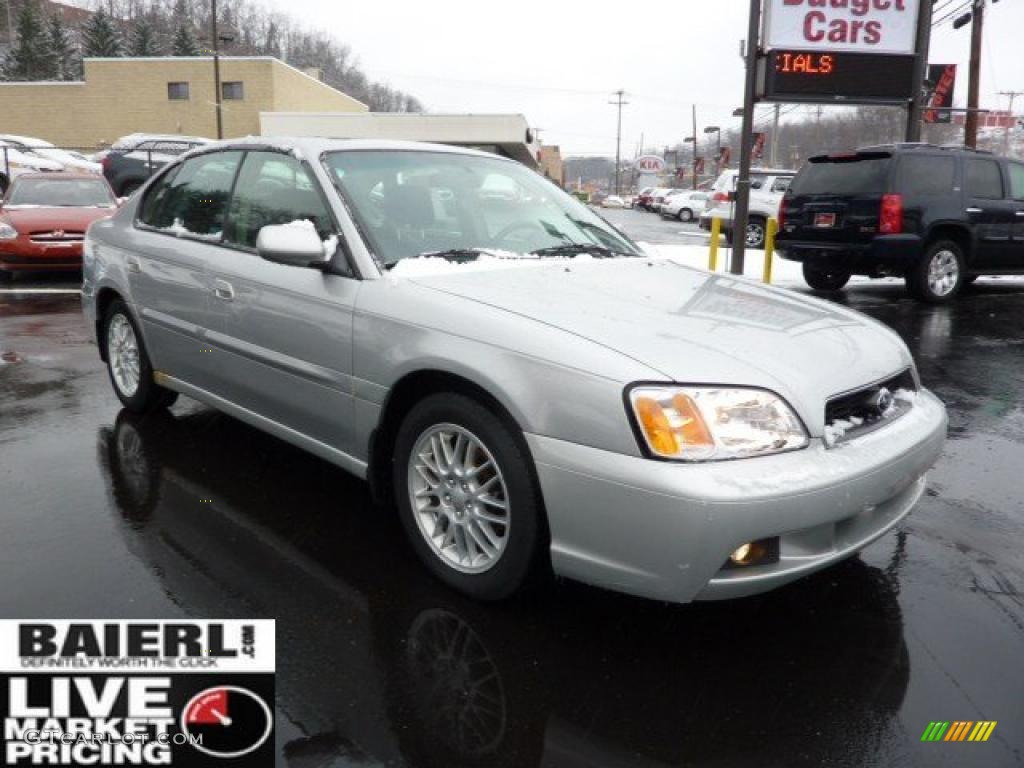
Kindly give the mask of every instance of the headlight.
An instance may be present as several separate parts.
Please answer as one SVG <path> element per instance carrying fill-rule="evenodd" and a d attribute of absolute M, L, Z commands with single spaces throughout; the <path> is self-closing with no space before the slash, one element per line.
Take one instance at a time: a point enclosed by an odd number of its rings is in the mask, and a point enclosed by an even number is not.
<path fill-rule="evenodd" d="M 0 222 L 0 240 L 5 240 L 16 239 L 19 235 L 16 229 L 5 223 Z"/>
<path fill-rule="evenodd" d="M 764 390 L 743 388 L 650 386 L 642 385 L 629 391 L 629 399 L 638 429 L 650 452 L 662 458 L 690 461 L 722 460 L 770 454 L 803 448 L 808 444 L 808 435 L 800 420 L 787 403 L 773 393 Z"/>

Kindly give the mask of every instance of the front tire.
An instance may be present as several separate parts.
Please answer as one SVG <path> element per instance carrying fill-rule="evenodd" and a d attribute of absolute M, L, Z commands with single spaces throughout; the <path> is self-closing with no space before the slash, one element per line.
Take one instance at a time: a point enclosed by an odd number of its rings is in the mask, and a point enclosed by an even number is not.
<path fill-rule="evenodd" d="M 479 600 L 499 600 L 509 597 L 539 573 L 545 536 L 542 504 L 523 437 L 477 401 L 453 392 L 431 395 L 413 407 L 401 425 L 396 438 L 393 469 L 394 493 L 403 527 L 418 557 L 435 576 L 455 589 Z"/>
<path fill-rule="evenodd" d="M 171 406 L 177 399 L 178 394 L 156 384 L 153 378 L 153 370 L 135 321 L 124 302 L 116 298 L 108 308 L 104 318 L 102 341 L 106 355 L 108 372 L 117 397 L 126 408 L 137 413 L 143 413 Z"/>
<path fill-rule="evenodd" d="M 748 222 L 746 230 L 746 246 L 749 248 L 760 249 L 764 248 L 766 237 L 766 222 L 763 218 L 757 217 L 751 217 Z"/>
<path fill-rule="evenodd" d="M 678 217 L 679 221 L 683 222 L 688 223 L 692 221 L 694 217 L 693 211 L 687 208 L 681 208 L 678 213 Z"/>
<path fill-rule="evenodd" d="M 847 284 L 851 277 L 851 273 L 845 270 L 828 267 L 824 267 L 805 262 L 803 266 L 803 275 L 806 283 L 813 289 L 819 291 L 832 292 L 840 290 Z"/>
<path fill-rule="evenodd" d="M 967 278 L 964 251 L 958 243 L 950 240 L 938 240 L 927 247 L 924 256 L 908 273 L 906 277 L 907 288 L 913 297 L 926 303 L 939 304 L 951 301 L 957 296 L 967 282 Z"/>

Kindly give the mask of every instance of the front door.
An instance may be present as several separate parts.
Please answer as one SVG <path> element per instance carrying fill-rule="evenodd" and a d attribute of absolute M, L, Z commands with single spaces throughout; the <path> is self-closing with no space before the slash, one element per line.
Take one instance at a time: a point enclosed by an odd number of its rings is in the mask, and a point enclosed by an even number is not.
<path fill-rule="evenodd" d="M 314 226 L 329 248 L 337 229 L 323 195 L 311 172 L 291 155 L 272 151 L 247 151 L 233 194 L 223 247 L 211 262 L 214 312 L 218 315 L 218 332 L 210 338 L 219 358 L 217 393 L 236 404 L 342 452 L 352 453 L 353 398 L 352 373 L 352 314 L 360 281 L 339 273 L 273 263 L 257 256 L 255 245 L 262 226 L 293 223 L 297 226 Z"/>
<path fill-rule="evenodd" d="M 207 337 L 213 323 L 211 312 L 211 281 L 206 264 L 220 248 L 215 244 L 222 235 L 231 186 L 241 160 L 241 152 L 219 152 L 196 156 L 161 178 L 148 192 L 140 207 L 138 222 L 125 261 L 132 297 L 154 369 L 170 375 L 202 389 L 210 389 L 215 361 L 211 359 Z"/>

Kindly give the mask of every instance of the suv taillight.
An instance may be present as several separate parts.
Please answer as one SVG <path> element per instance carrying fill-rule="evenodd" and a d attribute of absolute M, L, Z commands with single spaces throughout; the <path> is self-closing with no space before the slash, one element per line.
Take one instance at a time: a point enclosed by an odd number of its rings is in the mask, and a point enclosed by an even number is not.
<path fill-rule="evenodd" d="M 712 200 L 717 203 L 718 202 L 729 202 L 729 194 L 725 192 L 715 192 L 713 195 Z"/>
<path fill-rule="evenodd" d="M 888 194 L 883 196 L 881 203 L 879 221 L 879 232 L 882 234 L 898 234 L 902 233 L 903 227 L 903 203 L 902 196 L 897 194 Z"/>

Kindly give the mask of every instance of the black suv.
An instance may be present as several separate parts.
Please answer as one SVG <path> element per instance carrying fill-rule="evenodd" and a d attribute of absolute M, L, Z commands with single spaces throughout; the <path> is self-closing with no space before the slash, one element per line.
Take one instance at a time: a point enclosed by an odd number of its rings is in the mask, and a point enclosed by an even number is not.
<path fill-rule="evenodd" d="M 864 148 L 852 153 L 814 157 L 802 168 L 787 191 L 780 206 L 777 248 L 781 257 L 803 263 L 804 278 L 813 289 L 831 291 L 842 289 L 852 274 L 872 276 L 903 276 L 912 296 L 937 304 L 954 298 L 963 286 L 982 274 L 1024 274 L 1024 163 L 979 151 L 922 144 L 898 144 Z"/>
<path fill-rule="evenodd" d="M 155 139 L 143 140 L 133 146 L 110 150 L 102 160 L 103 173 L 118 197 L 128 197 L 143 185 L 151 175 L 183 153 L 209 143 L 207 139 L 191 139 L 183 136 L 181 139 Z"/>

